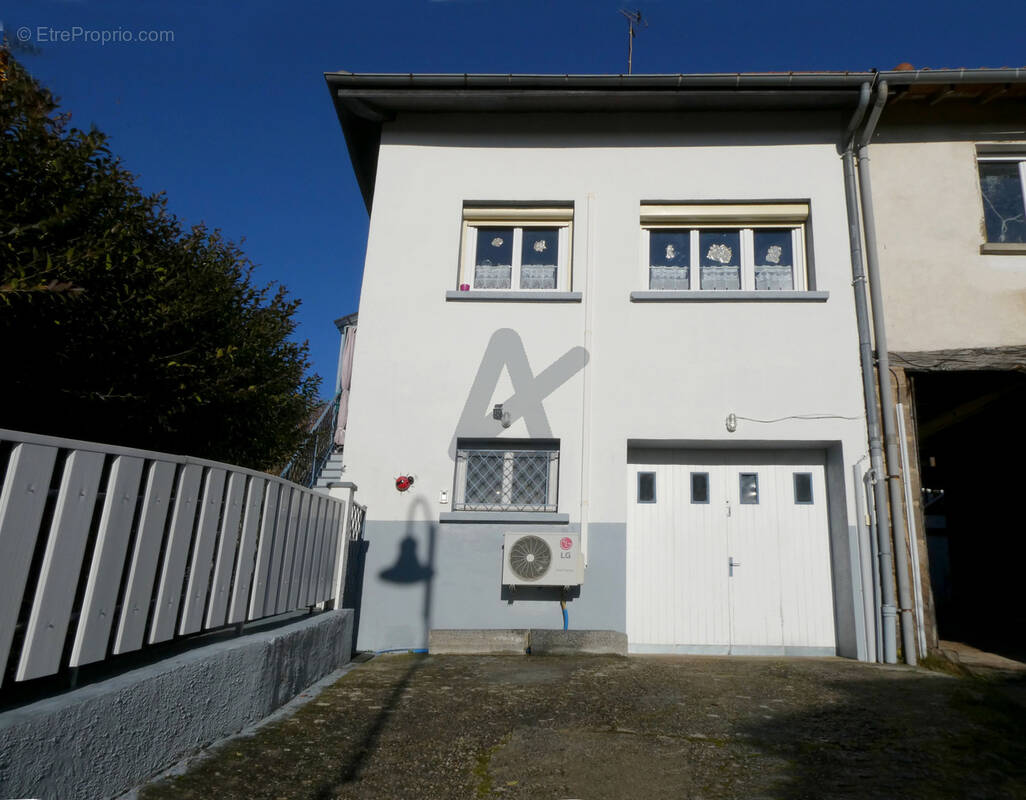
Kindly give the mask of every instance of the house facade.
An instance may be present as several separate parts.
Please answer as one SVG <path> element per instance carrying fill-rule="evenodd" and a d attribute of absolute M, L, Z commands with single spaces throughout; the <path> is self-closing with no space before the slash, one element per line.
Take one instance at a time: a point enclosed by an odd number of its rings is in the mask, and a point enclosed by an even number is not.
<path fill-rule="evenodd" d="M 1014 582 L 1003 578 L 1000 565 L 1019 563 L 1026 555 L 1019 516 L 1011 499 L 1018 495 L 1015 471 L 1002 466 L 1001 451 L 1013 457 L 1026 446 L 1026 431 L 1019 418 L 1026 396 L 1026 287 L 1026 70 L 904 70 L 887 74 L 888 99 L 871 145 L 881 283 L 896 410 L 900 421 L 907 524 L 916 545 L 911 566 L 920 648 L 931 649 L 948 639 L 1021 658 L 1026 656 L 1026 638 L 1018 621 L 1026 614 L 1026 602 Z"/>
<path fill-rule="evenodd" d="M 630 652 L 831 654 L 875 659 L 878 613 L 862 477 L 869 463 L 844 175 L 838 156 L 870 74 L 783 76 L 390 76 L 331 73 L 326 76 L 370 214 L 345 462 L 367 511 L 358 646 L 362 649 L 423 648 L 431 628 L 560 628 L 562 602 L 571 628 L 624 631 Z M 581 553 L 583 578 L 560 586 L 510 578 L 509 549 L 526 536 L 552 544 L 538 559 Z"/>

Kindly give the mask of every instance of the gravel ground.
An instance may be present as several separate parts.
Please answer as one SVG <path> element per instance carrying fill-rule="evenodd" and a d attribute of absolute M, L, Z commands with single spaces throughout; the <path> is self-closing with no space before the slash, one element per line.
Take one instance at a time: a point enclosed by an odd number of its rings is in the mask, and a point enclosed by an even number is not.
<path fill-rule="evenodd" d="M 252 736 L 229 740 L 192 764 L 185 773 L 142 788 L 140 798 L 494 798 L 799 798 L 1026 798 L 1026 684 L 1021 677 L 964 678 L 918 669 L 861 664 L 839 659 L 676 657 L 502 657 L 405 655 L 378 657 L 352 670 L 291 716 L 261 728 Z"/>

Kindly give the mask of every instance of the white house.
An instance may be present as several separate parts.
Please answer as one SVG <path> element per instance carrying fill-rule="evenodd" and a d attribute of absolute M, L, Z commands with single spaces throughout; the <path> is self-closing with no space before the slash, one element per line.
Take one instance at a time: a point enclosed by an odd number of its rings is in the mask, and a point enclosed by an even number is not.
<path fill-rule="evenodd" d="M 869 659 L 875 652 L 870 546 L 859 497 L 867 461 L 867 435 L 844 179 L 839 150 L 871 73 L 742 75 L 594 76 L 387 75 L 328 73 L 327 80 L 370 215 L 344 472 L 367 507 L 359 648 L 422 648 L 432 628 L 560 628 L 563 599 L 571 628 L 625 631 L 631 652 L 836 654 Z M 516 576 L 503 546 L 529 534 L 549 545 Z M 548 581 L 531 575 L 580 547 L 583 577 Z"/>

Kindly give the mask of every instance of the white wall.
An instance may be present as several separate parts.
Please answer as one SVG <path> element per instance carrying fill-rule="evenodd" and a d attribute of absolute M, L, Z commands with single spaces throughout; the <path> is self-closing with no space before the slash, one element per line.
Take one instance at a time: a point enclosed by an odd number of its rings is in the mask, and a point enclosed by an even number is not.
<path fill-rule="evenodd" d="M 438 490 L 452 491 L 453 465 L 448 449 L 489 337 L 498 328 L 519 332 L 535 375 L 571 348 L 586 344 L 586 320 L 591 320 L 590 363 L 544 402 L 553 435 L 561 440 L 559 510 L 581 521 L 582 437 L 589 436 L 589 522 L 624 522 L 626 455 L 628 439 L 724 442 L 807 441 L 842 442 L 846 474 L 866 450 L 841 167 L 834 144 L 843 125 L 840 117 L 801 117 L 802 126 L 763 115 L 719 117 L 722 128 L 702 117 L 456 117 L 451 115 L 387 124 L 383 135 L 360 308 L 360 338 L 355 357 L 345 476 L 356 483 L 369 520 L 405 520 L 411 497 L 398 494 L 392 481 L 398 474 L 416 474 L 415 488 L 439 512 Z M 639 261 L 641 201 L 808 200 L 817 289 L 830 292 L 828 302 L 631 303 L 630 292 L 647 288 Z M 446 302 L 445 291 L 456 288 L 462 211 L 464 201 L 541 201 L 574 201 L 574 290 L 586 290 L 584 303 Z M 855 417 L 860 419 L 794 420 L 766 425 L 740 421 L 737 433 L 727 434 L 724 421 L 729 412 L 758 419 L 815 413 Z M 523 421 L 504 431 L 494 422 L 494 435 L 527 436 Z M 480 416 L 512 392 L 502 385 Z M 589 411 L 582 421 L 584 383 L 588 383 Z"/>
<path fill-rule="evenodd" d="M 1018 345 L 1026 344 L 1026 255 L 981 255 L 980 246 L 986 239 L 975 146 L 971 141 L 876 143 L 870 149 L 874 200 L 889 350 L 896 351 L 919 351 L 958 348 Z"/>

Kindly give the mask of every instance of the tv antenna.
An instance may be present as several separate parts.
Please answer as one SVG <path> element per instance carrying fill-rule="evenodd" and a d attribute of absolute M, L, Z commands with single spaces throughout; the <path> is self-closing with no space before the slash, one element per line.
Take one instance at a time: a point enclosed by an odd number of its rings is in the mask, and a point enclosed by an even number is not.
<path fill-rule="evenodd" d="M 628 48 L 628 75 L 632 74 L 632 64 L 633 40 L 636 35 L 636 30 L 641 27 L 648 27 L 647 21 L 643 20 L 642 15 L 640 10 L 630 11 L 621 8 L 619 12 L 628 20 L 629 31 Z"/>

